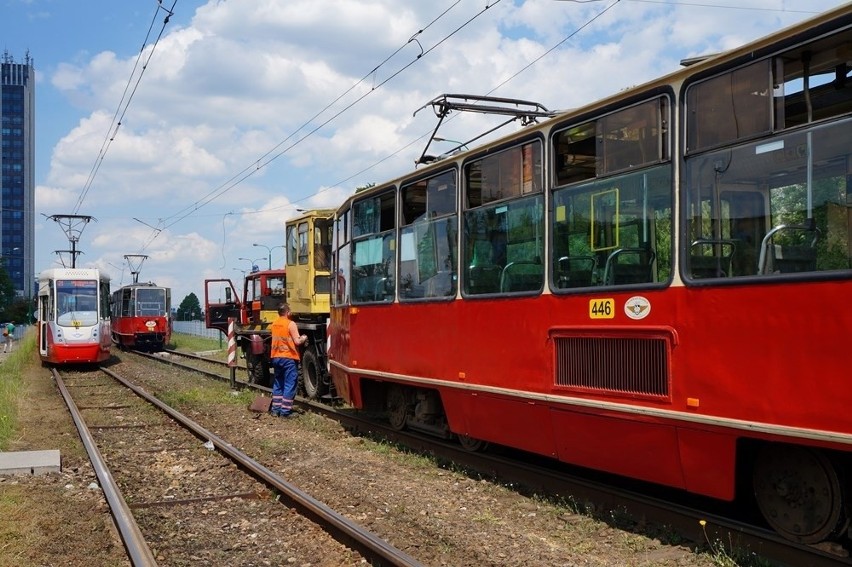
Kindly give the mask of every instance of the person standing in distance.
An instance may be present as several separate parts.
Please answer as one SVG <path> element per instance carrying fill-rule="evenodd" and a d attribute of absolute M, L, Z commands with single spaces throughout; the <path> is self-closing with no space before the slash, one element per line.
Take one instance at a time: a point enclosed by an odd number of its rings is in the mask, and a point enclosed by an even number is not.
<path fill-rule="evenodd" d="M 5 325 L 3 330 L 4 346 L 4 353 L 11 352 L 12 348 L 12 344 L 13 336 L 15 329 L 14 320 Z"/>
<path fill-rule="evenodd" d="M 300 359 L 298 347 L 307 341 L 307 335 L 299 335 L 297 325 L 289 318 L 291 313 L 289 305 L 283 302 L 278 308 L 279 317 L 271 324 L 272 343 L 271 348 L 271 356 L 274 373 L 272 393 L 272 401 L 270 412 L 273 416 L 284 417 L 291 415 L 297 387 L 297 364 Z"/>

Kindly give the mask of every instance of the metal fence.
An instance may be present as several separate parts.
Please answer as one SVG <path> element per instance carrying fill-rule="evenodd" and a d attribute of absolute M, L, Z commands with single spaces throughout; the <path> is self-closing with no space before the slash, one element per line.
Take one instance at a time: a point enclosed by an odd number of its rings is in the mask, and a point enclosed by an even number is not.
<path fill-rule="evenodd" d="M 215 329 L 206 329 L 204 321 L 173 321 L 172 326 L 173 332 L 213 339 L 218 339 L 223 336 L 221 332 Z"/>

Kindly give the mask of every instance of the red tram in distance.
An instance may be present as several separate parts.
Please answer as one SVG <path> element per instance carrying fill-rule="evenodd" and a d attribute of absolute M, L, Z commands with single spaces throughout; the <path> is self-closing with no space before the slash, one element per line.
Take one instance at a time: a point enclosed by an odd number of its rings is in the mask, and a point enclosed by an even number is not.
<path fill-rule="evenodd" d="M 150 282 L 148 283 L 135 283 L 124 286 L 112 293 L 111 310 L 111 323 L 112 341 L 122 349 L 134 349 L 154 352 L 162 350 L 170 341 L 172 325 L 171 320 L 171 303 L 170 288 L 158 286 Z"/>
<path fill-rule="evenodd" d="M 37 341 L 40 358 L 44 364 L 81 364 L 102 362 L 110 358 L 109 276 L 94 269 L 61 268 L 45 270 L 38 277 Z"/>
<path fill-rule="evenodd" d="M 754 501 L 770 526 L 789 539 L 810 544 L 846 536 L 852 490 L 852 391 L 847 350 L 852 326 L 852 54 L 852 5 L 847 5 L 737 49 L 693 63 L 669 75 L 527 127 L 487 145 L 447 156 L 403 177 L 353 194 L 336 212 L 329 362 L 336 391 L 356 408 L 385 409 L 393 426 L 457 437 L 469 449 L 496 442 L 583 466 L 725 500 Z"/>

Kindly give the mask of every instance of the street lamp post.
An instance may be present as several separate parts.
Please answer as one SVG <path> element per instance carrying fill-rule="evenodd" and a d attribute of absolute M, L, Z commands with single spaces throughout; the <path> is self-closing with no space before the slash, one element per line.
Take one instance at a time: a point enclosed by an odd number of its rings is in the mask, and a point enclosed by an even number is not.
<path fill-rule="evenodd" d="M 250 262 L 250 267 L 249 272 L 254 272 L 257 265 L 257 262 L 263 259 L 264 258 L 252 259 L 244 257 L 241 257 L 237 260 L 242 260 Z"/>
<path fill-rule="evenodd" d="M 252 243 L 254 247 L 261 247 L 266 249 L 268 253 L 268 269 L 271 270 L 271 254 L 272 250 L 274 250 L 278 248 L 284 248 L 284 246 L 282 245 L 271 247 L 266 246 L 266 245 L 256 243 Z"/>

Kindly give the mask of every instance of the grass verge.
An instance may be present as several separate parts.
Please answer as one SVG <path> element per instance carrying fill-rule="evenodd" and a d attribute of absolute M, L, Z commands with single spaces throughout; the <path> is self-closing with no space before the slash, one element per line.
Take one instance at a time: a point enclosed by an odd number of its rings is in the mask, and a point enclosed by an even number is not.
<path fill-rule="evenodd" d="M 35 345 L 35 333 L 30 332 L 22 339 L 13 344 L 13 350 L 0 365 L 0 450 L 7 450 L 9 441 L 15 433 L 17 422 L 17 407 L 22 386 L 21 373 L 23 366 L 32 362 Z"/>
<path fill-rule="evenodd" d="M 197 352 L 219 350 L 227 350 L 227 342 L 224 337 L 220 340 L 216 339 L 212 339 L 179 333 L 172 333 L 171 337 L 170 348 L 180 351 L 193 352 Z"/>

